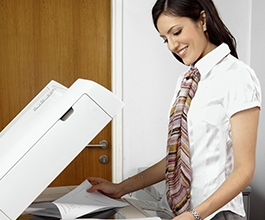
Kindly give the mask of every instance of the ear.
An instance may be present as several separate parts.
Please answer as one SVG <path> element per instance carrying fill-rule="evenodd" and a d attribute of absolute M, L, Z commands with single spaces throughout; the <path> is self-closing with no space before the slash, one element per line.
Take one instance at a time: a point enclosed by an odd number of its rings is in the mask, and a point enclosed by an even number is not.
<path fill-rule="evenodd" d="M 206 20 L 206 14 L 204 10 L 201 12 L 200 18 L 201 24 L 204 32 L 207 31 Z"/>

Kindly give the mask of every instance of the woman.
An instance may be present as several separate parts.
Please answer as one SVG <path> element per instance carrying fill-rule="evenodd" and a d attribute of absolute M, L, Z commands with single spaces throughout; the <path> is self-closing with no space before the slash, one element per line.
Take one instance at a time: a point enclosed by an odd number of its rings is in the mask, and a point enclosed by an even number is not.
<path fill-rule="evenodd" d="M 165 179 L 167 184 L 167 198 L 171 209 L 176 215 L 175 220 L 214 219 L 246 219 L 241 192 L 249 185 L 253 177 L 255 166 L 255 156 L 258 122 L 261 103 L 260 85 L 253 70 L 242 62 L 237 59 L 235 40 L 221 20 L 212 1 L 208 0 L 158 0 L 152 10 L 154 24 L 160 35 L 167 44 L 169 49 L 178 60 L 191 68 L 195 73 L 182 74 L 178 81 L 172 104 L 172 109 L 169 121 L 168 149 L 166 158 L 139 174 L 132 177 L 118 184 L 114 184 L 100 178 L 88 178 L 94 185 L 89 191 L 99 190 L 114 198 L 119 198 L 124 195 L 161 181 Z M 183 97 L 185 104 L 180 104 Z M 184 90 L 188 92 L 184 98 Z"/>

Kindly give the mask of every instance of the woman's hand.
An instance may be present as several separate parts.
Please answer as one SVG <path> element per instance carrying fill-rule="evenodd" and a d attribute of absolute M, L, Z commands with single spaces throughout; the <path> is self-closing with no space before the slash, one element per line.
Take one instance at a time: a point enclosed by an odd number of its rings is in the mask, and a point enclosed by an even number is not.
<path fill-rule="evenodd" d="M 160 181 L 164 180 L 165 174 L 164 176 L 165 166 L 165 158 L 163 158 L 163 159 L 149 168 L 140 173 L 142 174 L 141 175 L 137 174 L 129 178 L 128 178 L 117 184 L 108 181 L 104 179 L 95 177 L 90 177 L 86 179 L 90 182 L 91 182 L 92 186 L 91 188 L 86 191 L 88 192 L 92 192 L 96 190 L 97 190 L 110 197 L 115 198 L 115 199 L 120 198 L 124 195 L 143 188 L 154 184 Z"/>
<path fill-rule="evenodd" d="M 114 198 L 116 199 L 121 197 L 122 196 L 119 192 L 119 184 L 115 184 L 104 179 L 100 178 L 92 177 L 87 178 L 87 179 L 92 185 L 93 186 L 86 191 L 88 192 L 92 192 L 96 190 L 97 190 L 106 195 L 112 198 Z"/>

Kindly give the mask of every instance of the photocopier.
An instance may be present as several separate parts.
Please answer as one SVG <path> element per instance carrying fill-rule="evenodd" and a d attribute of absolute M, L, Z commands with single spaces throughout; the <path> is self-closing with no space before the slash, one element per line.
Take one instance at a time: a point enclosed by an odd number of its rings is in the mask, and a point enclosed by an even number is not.
<path fill-rule="evenodd" d="M 0 220 L 15 220 L 38 196 L 64 169 L 84 148 L 113 118 L 123 107 L 124 103 L 111 92 L 102 86 L 92 81 L 84 79 L 78 79 L 68 88 L 55 81 L 51 81 L 0 133 Z"/>

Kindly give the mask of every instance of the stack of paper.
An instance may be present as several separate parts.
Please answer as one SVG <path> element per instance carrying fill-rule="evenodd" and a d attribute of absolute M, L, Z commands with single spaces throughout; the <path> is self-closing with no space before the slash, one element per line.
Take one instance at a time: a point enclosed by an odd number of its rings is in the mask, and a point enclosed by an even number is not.
<path fill-rule="evenodd" d="M 128 205 L 128 203 L 110 198 L 102 194 L 97 191 L 90 193 L 86 191 L 92 186 L 86 179 L 82 184 L 78 186 L 67 194 L 53 202 L 47 203 L 42 203 L 32 204 L 26 211 L 27 213 L 35 215 L 40 216 L 52 217 L 62 219 L 75 219 L 82 216 L 93 213 L 111 209 L 124 207 Z"/>

